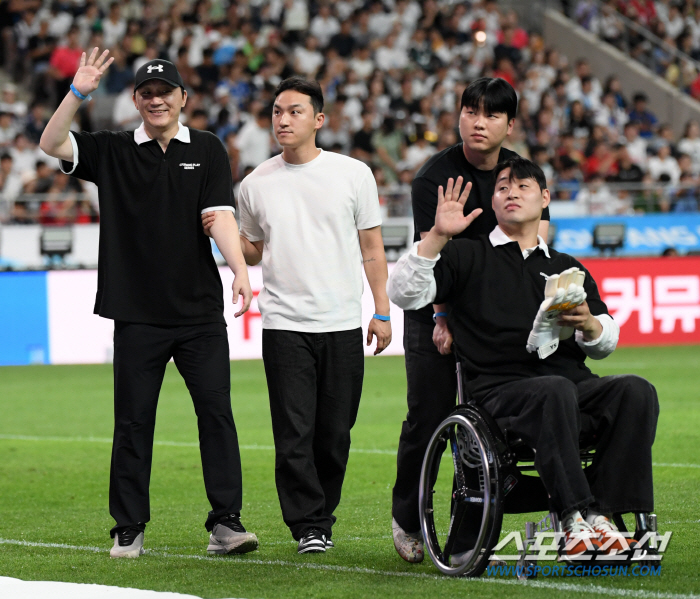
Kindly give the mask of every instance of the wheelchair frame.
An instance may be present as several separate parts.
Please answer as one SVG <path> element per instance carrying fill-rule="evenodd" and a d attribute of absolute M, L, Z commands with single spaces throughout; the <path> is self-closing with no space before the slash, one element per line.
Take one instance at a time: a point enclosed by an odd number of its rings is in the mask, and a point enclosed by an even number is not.
<path fill-rule="evenodd" d="M 498 542 L 504 513 L 522 513 L 549 509 L 546 493 L 539 477 L 526 476 L 517 478 L 521 472 L 535 470 L 534 466 L 516 466 L 523 458 L 517 455 L 515 443 L 510 443 L 493 418 L 475 404 L 465 400 L 460 360 L 457 365 L 458 406 L 438 427 L 432 436 L 427 448 L 421 472 L 419 492 L 419 514 L 425 549 L 438 570 L 445 575 L 479 577 L 489 564 L 493 549 Z M 449 523 L 446 533 L 437 529 L 435 517 L 434 493 L 441 459 L 447 445 L 451 449 L 453 469 L 453 487 Z M 532 551 L 538 533 L 545 532 L 563 533 L 562 526 L 557 514 L 551 511 L 538 522 L 525 522 L 525 537 L 517 564 L 518 579 L 532 578 L 537 570 L 526 567 L 533 560 Z M 480 525 L 473 550 L 460 564 L 453 566 L 450 559 L 462 524 L 466 518 L 476 519 L 479 506 L 481 507 Z M 656 514 L 635 513 L 635 537 L 638 541 L 651 532 L 644 548 L 649 553 L 656 554 Z M 522 509 L 506 505 L 505 497 L 520 482 L 525 482 L 524 490 L 529 496 Z M 613 514 L 613 520 L 621 532 L 626 533 L 627 529 L 621 514 Z M 583 450 L 581 456 L 585 465 L 589 464 L 593 455 L 590 450 Z M 440 542 L 440 537 L 445 537 L 444 546 Z"/>

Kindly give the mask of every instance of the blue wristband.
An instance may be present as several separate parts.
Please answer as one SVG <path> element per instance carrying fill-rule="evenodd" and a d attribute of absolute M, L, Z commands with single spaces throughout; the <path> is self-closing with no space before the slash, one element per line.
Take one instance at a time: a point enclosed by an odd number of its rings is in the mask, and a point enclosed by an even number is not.
<path fill-rule="evenodd" d="M 390 316 L 379 315 L 377 314 L 373 314 L 373 318 L 382 321 L 390 321 Z"/>
<path fill-rule="evenodd" d="M 433 321 L 436 322 L 438 317 L 447 317 L 449 313 L 445 312 L 438 312 L 433 314 Z"/>
<path fill-rule="evenodd" d="M 82 101 L 87 100 L 91 100 L 91 96 L 89 95 L 83 95 L 71 82 L 70 88 L 71 92 Z"/>

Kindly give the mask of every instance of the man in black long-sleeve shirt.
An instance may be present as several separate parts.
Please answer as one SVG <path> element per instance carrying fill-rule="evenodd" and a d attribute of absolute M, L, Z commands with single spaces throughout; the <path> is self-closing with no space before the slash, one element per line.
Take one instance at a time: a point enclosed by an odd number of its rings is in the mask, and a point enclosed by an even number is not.
<path fill-rule="evenodd" d="M 576 259 L 549 248 L 537 234 L 541 212 L 550 202 L 544 174 L 534 163 L 517 157 L 501 162 L 494 171 L 496 183 L 492 201 L 498 224 L 490 233 L 473 240 L 462 239 L 447 241 L 480 217 L 480 208 L 463 215 L 471 184 L 460 197 L 461 179 L 449 181 L 444 195 L 440 187 L 435 223 L 424 239 L 399 261 L 388 282 L 390 299 L 406 310 L 433 303 L 446 303 L 459 358 L 465 367 L 467 392 L 495 418 L 509 418 L 509 429 L 536 451 L 535 465 L 553 504 L 563 522 L 569 556 L 581 554 L 587 546 L 625 549 L 624 542 L 614 540 L 619 534 L 610 521 L 610 514 L 653 510 L 651 452 L 658 416 L 658 400 L 654 387 L 644 379 L 631 375 L 597 377 L 585 366 L 585 358 L 602 359 L 615 350 L 620 330 L 608 313 L 591 276 Z M 533 334 L 538 332 L 536 315 L 544 309 L 546 279 L 574 266 L 586 273 L 583 285 L 587 301 L 561 313 L 556 326 L 575 328 L 576 336 L 562 339 L 552 355 L 531 354 Z M 594 461 L 584 475 L 579 459 L 579 439 L 592 443 L 596 450 Z"/>
<path fill-rule="evenodd" d="M 422 540 L 419 532 L 418 491 L 422 462 L 429 440 L 436 427 L 454 409 L 456 394 L 455 361 L 451 351 L 452 336 L 441 305 L 429 305 L 417 310 L 405 310 L 404 343 L 406 367 L 408 413 L 402 427 L 397 457 L 397 475 L 392 497 L 393 534 L 395 547 L 401 557 L 410 562 L 420 562 L 423 558 Z M 505 80 L 496 78 L 481 78 L 469 85 L 462 96 L 459 126 L 462 142 L 446 149 L 430 158 L 417 174 L 412 185 L 412 201 L 416 242 L 427 234 L 434 224 L 438 187 L 446 184 L 449 178 L 461 177 L 472 184 L 471 192 L 464 208 L 465 214 L 477 207 L 484 212 L 470 227 L 458 234 L 456 238 L 473 238 L 491 231 L 496 225 L 496 218 L 491 206 L 493 168 L 500 161 L 518 154 L 501 147 L 512 130 L 517 109 L 517 97 L 514 89 Z M 539 232 L 543 239 L 547 237 L 549 213 L 545 207 Z"/>

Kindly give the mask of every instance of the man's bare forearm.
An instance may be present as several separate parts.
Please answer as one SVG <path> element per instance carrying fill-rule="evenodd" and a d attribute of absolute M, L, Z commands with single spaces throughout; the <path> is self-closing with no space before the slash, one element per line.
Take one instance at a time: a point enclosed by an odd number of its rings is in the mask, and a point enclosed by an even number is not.
<path fill-rule="evenodd" d="M 53 157 L 68 161 L 73 161 L 73 151 L 72 144 L 69 138 L 70 127 L 74 117 L 81 104 L 81 100 L 75 96 L 71 91 L 65 97 L 47 124 L 42 134 L 40 141 L 40 148 L 47 154 Z"/>
<path fill-rule="evenodd" d="M 388 270 L 380 226 L 375 228 L 359 231 L 359 236 L 364 270 L 374 299 L 376 314 L 389 315 L 390 311 L 390 302 L 386 290 L 386 286 L 388 278 Z"/>
<path fill-rule="evenodd" d="M 247 264 L 252 266 L 260 263 L 262 259 L 263 243 L 262 241 L 256 242 L 251 242 L 245 237 L 241 236 L 240 238 L 241 250 Z"/>
<path fill-rule="evenodd" d="M 214 239 L 219 250 L 222 254 L 228 265 L 236 276 L 242 273 L 247 274 L 246 264 L 239 241 L 239 234 L 236 221 L 232 212 L 225 211 L 221 211 L 217 216 L 215 221 L 211 228 L 211 235 Z"/>

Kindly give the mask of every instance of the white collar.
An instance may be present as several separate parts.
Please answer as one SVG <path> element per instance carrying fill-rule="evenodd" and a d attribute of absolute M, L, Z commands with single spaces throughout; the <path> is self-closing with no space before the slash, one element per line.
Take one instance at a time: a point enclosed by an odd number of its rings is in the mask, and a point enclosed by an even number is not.
<path fill-rule="evenodd" d="M 134 141 L 139 145 L 152 140 L 145 131 L 144 122 L 134 131 Z M 183 125 L 178 120 L 178 131 L 174 138 L 184 143 L 190 143 L 190 133 L 189 128 Z"/>
<path fill-rule="evenodd" d="M 497 225 L 489 235 L 489 239 L 493 247 L 513 242 L 514 240 L 510 239 L 504 231 Z M 548 258 L 550 258 L 548 247 L 539 234 L 537 237 L 538 243 L 537 247 L 541 249 Z M 533 250 L 537 248 L 530 248 Z"/>

